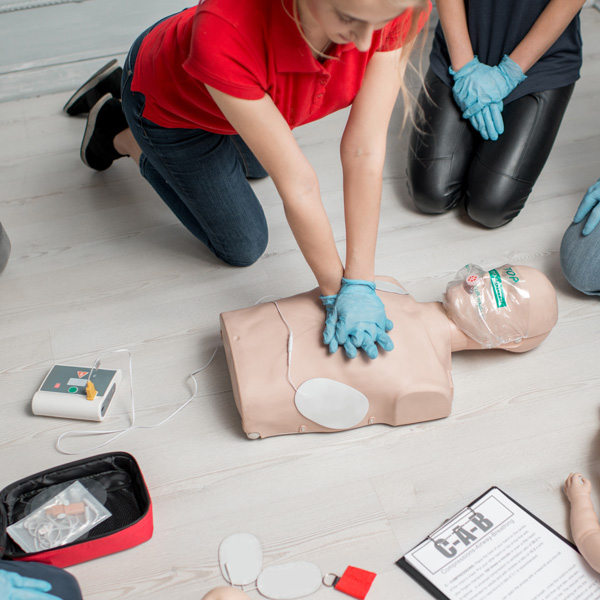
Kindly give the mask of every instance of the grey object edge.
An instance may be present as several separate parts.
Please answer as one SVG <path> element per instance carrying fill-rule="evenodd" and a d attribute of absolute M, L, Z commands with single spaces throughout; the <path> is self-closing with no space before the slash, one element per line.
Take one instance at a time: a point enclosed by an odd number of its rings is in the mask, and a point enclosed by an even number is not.
<path fill-rule="evenodd" d="M 0 221 L 0 274 L 4 269 L 9 259 L 11 248 L 11 244 L 5 229 L 3 227 Z"/>

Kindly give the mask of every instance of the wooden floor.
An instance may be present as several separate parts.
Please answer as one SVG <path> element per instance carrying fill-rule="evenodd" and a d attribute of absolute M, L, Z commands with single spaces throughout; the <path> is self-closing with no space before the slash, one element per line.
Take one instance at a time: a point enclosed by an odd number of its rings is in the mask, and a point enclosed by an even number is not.
<path fill-rule="evenodd" d="M 545 272 L 556 287 L 561 315 L 554 331 L 540 348 L 521 356 L 494 351 L 458 354 L 454 357 L 455 400 L 451 417 L 441 421 L 395 428 L 377 425 L 342 433 L 301 435 L 250 441 L 242 433 L 222 347 L 199 379 L 199 398 L 166 425 L 154 430 L 134 431 L 102 450 L 124 450 L 135 455 L 144 472 L 155 506 L 155 534 L 150 542 L 131 550 L 70 568 L 81 584 L 86 600 L 191 600 L 223 582 L 216 557 L 220 541 L 233 532 L 252 532 L 262 541 L 266 566 L 303 558 L 316 563 L 323 571 L 340 573 L 349 563 L 378 573 L 369 600 L 426 599 L 427 595 L 393 563 L 451 514 L 494 484 L 568 537 L 568 505 L 561 486 L 571 470 L 581 470 L 593 479 L 596 501 L 600 500 L 600 316 L 598 300 L 578 294 L 566 282 L 559 267 L 558 246 L 584 191 L 600 175 L 600 12 L 586 7 L 583 16 L 585 64 L 553 152 L 522 214 L 510 225 L 491 232 L 472 225 L 457 211 L 434 218 L 414 212 L 405 184 L 406 136 L 398 138 L 398 117 L 390 133 L 376 271 L 397 277 L 418 301 L 438 301 L 448 280 L 467 261 L 489 268 L 508 262 L 531 265 Z M 12 241 L 12 257 L 0 280 L 0 488 L 31 473 L 74 460 L 55 451 L 56 436 L 72 430 L 99 425 L 32 416 L 31 397 L 54 362 L 89 365 L 100 352 L 124 348 L 132 350 L 138 423 L 157 423 L 189 397 L 191 385 L 188 375 L 210 358 L 219 338 L 218 313 L 252 304 L 265 295 L 288 296 L 316 285 L 289 231 L 278 196 L 270 180 L 255 184 L 269 223 L 271 237 L 265 256 L 251 268 L 237 269 L 221 265 L 187 233 L 126 158 L 101 174 L 82 166 L 78 153 L 85 120 L 66 117 L 60 109 L 70 94 L 61 92 L 0 103 L 0 218 Z M 297 129 L 298 140 L 320 176 L 323 196 L 341 252 L 344 244 L 338 141 L 346 115 L 341 112 L 319 124 Z M 130 397 L 127 376 L 106 425 L 113 429 L 128 424 Z M 124 355 L 107 356 L 102 364 L 128 370 Z M 69 449 L 86 449 L 98 439 L 67 440 Z M 336 594 L 324 587 L 312 597 L 325 600 Z"/>

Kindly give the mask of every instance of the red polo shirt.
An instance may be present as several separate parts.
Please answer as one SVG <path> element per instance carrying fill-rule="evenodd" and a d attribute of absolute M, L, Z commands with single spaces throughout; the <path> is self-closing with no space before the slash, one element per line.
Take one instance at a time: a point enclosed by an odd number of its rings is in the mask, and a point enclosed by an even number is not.
<path fill-rule="evenodd" d="M 401 46 L 410 26 L 411 9 L 373 34 L 371 49 L 360 53 L 353 44 L 337 45 L 327 53 L 339 60 L 329 59 L 322 64 L 315 59 L 292 18 L 292 0 L 258 0 L 202 0 L 199 5 L 179 13 L 157 25 L 145 38 L 138 53 L 131 90 L 144 93 L 146 100 L 143 116 L 158 125 L 169 128 L 199 128 L 216 133 L 229 134 L 236 133 L 206 90 L 205 83 L 227 94 L 240 98 L 254 100 L 269 94 L 291 128 L 316 120 L 351 104 L 361 85 L 367 64 L 376 51 L 389 51 Z M 428 14 L 424 14 L 419 21 L 419 29 L 425 24 Z"/>

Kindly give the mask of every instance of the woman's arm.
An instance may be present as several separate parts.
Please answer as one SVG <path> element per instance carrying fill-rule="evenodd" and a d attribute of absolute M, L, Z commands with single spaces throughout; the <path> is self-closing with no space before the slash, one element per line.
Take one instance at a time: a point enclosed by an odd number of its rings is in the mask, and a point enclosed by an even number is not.
<path fill-rule="evenodd" d="M 388 126 L 399 91 L 402 74 L 399 68 L 400 50 L 388 52 L 377 52 L 369 62 L 361 88 L 353 102 L 348 121 L 341 142 L 346 233 L 346 261 L 344 277 L 351 279 L 373 280 L 376 242 L 377 237 Z"/>
<path fill-rule="evenodd" d="M 560 36 L 582 7 L 586 0 L 551 0 L 524 38 L 510 54 L 510 58 L 519 65 L 524 73 L 525 73 L 538 61 Z"/>
<path fill-rule="evenodd" d="M 474 58 L 474 53 L 471 43 L 468 28 L 465 4 L 465 0 L 437 0 L 436 5 L 450 57 L 453 70 L 457 72 L 465 65 Z"/>
<path fill-rule="evenodd" d="M 288 222 L 303 254 L 315 276 L 323 295 L 338 293 L 343 272 L 343 267 L 334 240 L 330 224 L 321 200 L 318 179 L 313 169 L 300 149 L 288 125 L 270 97 L 266 95 L 260 100 L 239 99 L 207 86 L 209 92 L 225 116 L 249 147 L 271 177 L 282 199 Z"/>
<path fill-rule="evenodd" d="M 600 572 L 600 525 L 594 510 L 591 498 L 591 483 L 579 474 L 579 473 L 569 475 L 565 483 L 565 491 L 571 504 L 571 513 L 570 517 L 571 531 L 575 544 L 585 559 L 595 571 Z"/>

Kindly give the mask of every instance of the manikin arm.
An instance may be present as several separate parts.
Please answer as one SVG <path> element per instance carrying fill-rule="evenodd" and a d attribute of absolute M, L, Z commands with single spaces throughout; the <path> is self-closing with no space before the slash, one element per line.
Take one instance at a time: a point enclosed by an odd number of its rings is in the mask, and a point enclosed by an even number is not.
<path fill-rule="evenodd" d="M 249 596 L 240 590 L 232 587 L 220 587 L 212 590 L 205 595 L 202 600 L 250 600 Z"/>
<path fill-rule="evenodd" d="M 571 504 L 571 511 L 570 520 L 572 536 L 577 547 L 585 559 L 595 571 L 600 572 L 600 526 L 591 499 L 591 482 L 577 473 L 569 475 L 565 483 L 565 491 Z"/>

